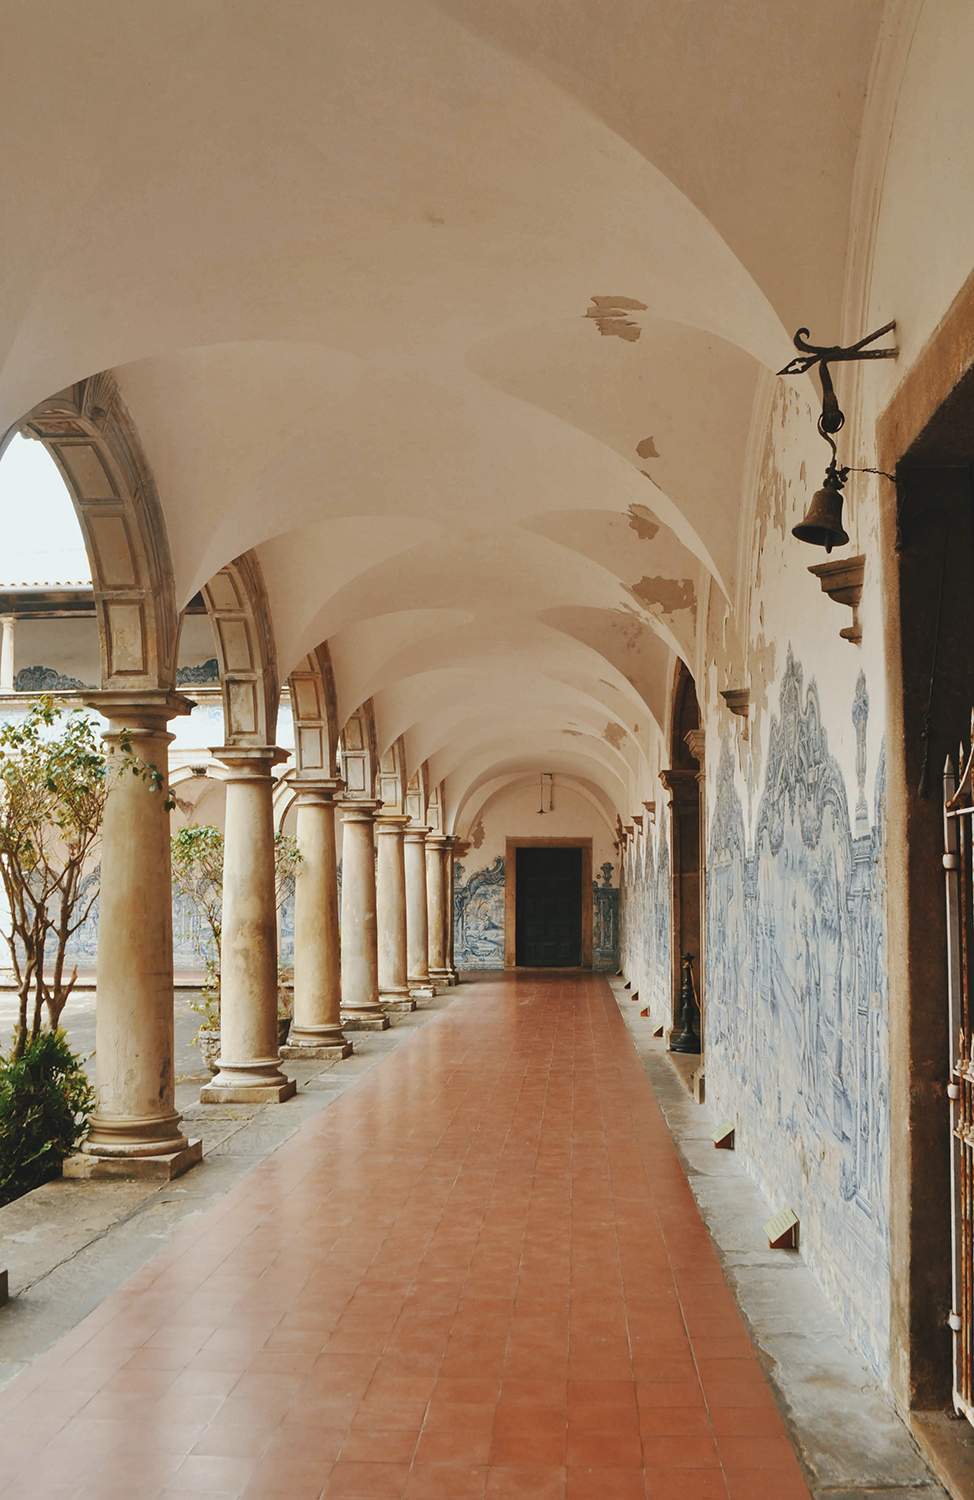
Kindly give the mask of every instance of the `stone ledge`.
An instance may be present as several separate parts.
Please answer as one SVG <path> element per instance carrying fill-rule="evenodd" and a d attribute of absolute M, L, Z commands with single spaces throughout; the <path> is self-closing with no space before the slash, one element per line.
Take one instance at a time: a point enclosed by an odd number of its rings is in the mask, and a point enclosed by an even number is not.
<path fill-rule="evenodd" d="M 89 1180 L 109 1178 L 154 1181 L 169 1181 L 181 1175 L 202 1160 L 202 1139 L 195 1139 L 179 1152 L 161 1155 L 137 1157 L 105 1156 L 80 1152 L 66 1158 L 62 1165 L 63 1178 Z"/>
<path fill-rule="evenodd" d="M 297 1091 L 297 1083 L 292 1078 L 280 1085 L 236 1086 L 224 1086 L 204 1085 L 200 1090 L 200 1103 L 207 1104 L 232 1103 L 257 1105 L 284 1102 L 294 1096 Z"/>
<path fill-rule="evenodd" d="M 351 1015 L 342 1014 L 340 1022 L 345 1030 L 382 1031 L 389 1028 L 390 1023 L 387 1015 L 384 1012 L 377 1016 Z"/>
<path fill-rule="evenodd" d="M 921 1451 L 948 1492 L 956 1500 L 969 1500 L 974 1493 L 974 1429 L 968 1421 L 945 1412 L 913 1412 L 910 1416 L 910 1428 Z"/>
<path fill-rule="evenodd" d="M 286 1044 L 279 1049 L 281 1059 L 295 1061 L 327 1059 L 344 1059 L 351 1055 L 354 1049 L 351 1042 L 346 1041 L 342 1043 L 311 1045 Z"/>

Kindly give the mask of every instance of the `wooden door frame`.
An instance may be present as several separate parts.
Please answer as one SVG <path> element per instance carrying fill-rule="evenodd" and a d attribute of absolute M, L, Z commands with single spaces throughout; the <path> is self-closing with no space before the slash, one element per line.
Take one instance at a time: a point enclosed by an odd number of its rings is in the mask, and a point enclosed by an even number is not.
<path fill-rule="evenodd" d="M 943 731 L 965 732 L 973 693 L 955 663 L 969 661 L 969 634 L 959 648 L 951 638 L 954 611 L 948 608 L 942 620 L 937 693 L 949 688 L 957 702 L 938 711 L 930 760 L 931 798 L 918 799 L 919 729 L 928 691 L 932 618 L 943 563 L 934 530 L 917 523 L 913 513 L 932 483 L 944 483 L 974 462 L 974 272 L 898 387 L 877 424 L 878 468 L 897 475 L 896 487 L 880 479 L 880 560 L 886 655 L 887 721 L 887 897 L 889 1010 L 891 1386 L 903 1413 L 945 1408 L 950 1402 L 950 1333 L 945 1321 L 950 1299 L 950 1219 L 945 910 L 943 877 L 941 771 L 946 750 L 956 753 Z M 923 656 L 917 663 L 918 618 L 922 623 Z"/>
<path fill-rule="evenodd" d="M 591 837 L 534 838 L 526 837 L 507 837 L 505 853 L 505 941 L 504 968 L 516 968 L 516 853 L 519 848 L 577 848 L 581 850 L 581 967 L 591 969 L 593 965 L 593 903 L 592 899 L 593 841 Z"/>

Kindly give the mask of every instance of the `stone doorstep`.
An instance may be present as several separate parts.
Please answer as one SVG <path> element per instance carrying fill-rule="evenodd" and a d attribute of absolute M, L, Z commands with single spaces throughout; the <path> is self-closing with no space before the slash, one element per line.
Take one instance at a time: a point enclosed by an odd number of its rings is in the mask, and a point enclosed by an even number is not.
<path fill-rule="evenodd" d="M 286 1044 L 279 1049 L 279 1054 L 282 1059 L 296 1061 L 326 1059 L 344 1059 L 351 1055 L 354 1049 L 351 1042 L 312 1045 Z"/>
<path fill-rule="evenodd" d="M 200 1090 L 200 1103 L 211 1103 L 267 1104 L 272 1103 L 282 1103 L 294 1096 L 298 1090 L 296 1080 L 290 1079 L 280 1085 L 226 1086 L 203 1085 Z"/>
<path fill-rule="evenodd" d="M 909 1422 L 911 1431 L 922 1453 L 954 1500 L 969 1500 L 974 1493 L 974 1429 L 968 1421 L 945 1412 L 911 1412 Z"/>
<path fill-rule="evenodd" d="M 363 1015 L 341 1014 L 341 1021 L 342 1027 L 347 1030 L 378 1031 L 388 1029 L 390 1024 L 388 1016 L 382 1011 L 379 1015 Z"/>
<path fill-rule="evenodd" d="M 139 1157 L 116 1157 L 78 1152 L 65 1159 L 62 1165 L 62 1176 L 66 1178 L 91 1180 L 95 1179 L 118 1178 L 133 1180 L 168 1181 L 180 1176 L 202 1159 L 202 1139 L 194 1139 L 180 1151 L 169 1154 Z M 6 1273 L 3 1273 L 5 1290 Z"/>

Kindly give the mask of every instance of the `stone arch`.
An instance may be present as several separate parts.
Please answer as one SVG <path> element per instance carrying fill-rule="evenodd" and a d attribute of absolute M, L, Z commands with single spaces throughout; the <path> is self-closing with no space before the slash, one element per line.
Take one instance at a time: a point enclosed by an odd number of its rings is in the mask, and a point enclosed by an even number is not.
<path fill-rule="evenodd" d="M 442 783 L 437 783 L 428 793 L 426 811 L 426 824 L 434 834 L 445 834 L 444 821 L 444 811 L 442 789 Z"/>
<path fill-rule="evenodd" d="M 407 781 L 404 743 L 401 736 L 391 744 L 380 758 L 379 765 L 377 794 L 382 800 L 386 812 L 403 814 L 406 810 Z"/>
<path fill-rule="evenodd" d="M 271 615 L 259 561 L 254 551 L 248 551 L 222 567 L 201 590 L 211 623 L 219 666 L 224 715 L 226 746 L 253 747 L 275 745 L 280 688 Z"/>
<path fill-rule="evenodd" d="M 321 644 L 305 657 L 291 673 L 288 679 L 294 732 L 296 770 L 329 779 L 335 776 L 339 754 L 339 734 L 337 718 L 337 700 L 331 658 L 327 644 Z"/>
<path fill-rule="evenodd" d="M 405 810 L 414 825 L 425 826 L 428 788 L 428 764 L 424 761 L 409 779 L 406 788 Z"/>
<path fill-rule="evenodd" d="M 22 435 L 41 441 L 58 466 L 76 508 L 90 563 L 100 639 L 102 689 L 168 692 L 174 688 L 179 627 L 170 550 L 164 517 L 150 467 L 134 423 L 122 399 L 113 373 L 105 370 L 75 384 L 40 403 L 18 424 Z"/>
<path fill-rule="evenodd" d="M 340 733 L 340 757 L 342 772 L 345 783 L 345 796 L 350 799 L 375 799 L 378 763 L 375 722 L 372 700 L 368 698 L 350 717 Z"/>

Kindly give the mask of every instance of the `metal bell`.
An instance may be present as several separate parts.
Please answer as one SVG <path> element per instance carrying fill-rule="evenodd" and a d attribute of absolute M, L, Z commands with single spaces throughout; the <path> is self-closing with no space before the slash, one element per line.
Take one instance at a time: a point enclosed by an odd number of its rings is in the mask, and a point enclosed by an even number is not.
<path fill-rule="evenodd" d="M 834 461 L 826 472 L 823 488 L 813 494 L 807 513 L 801 523 L 793 528 L 792 534 L 798 539 L 824 548 L 829 554 L 834 546 L 848 544 L 849 538 L 842 525 L 843 496 L 841 492 L 844 476 L 837 471 Z"/>

